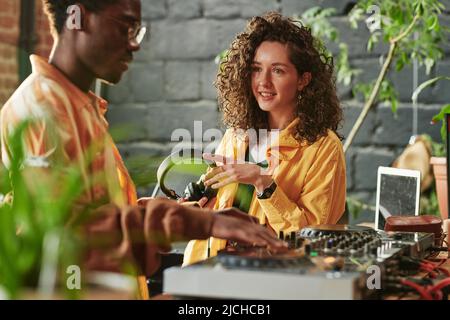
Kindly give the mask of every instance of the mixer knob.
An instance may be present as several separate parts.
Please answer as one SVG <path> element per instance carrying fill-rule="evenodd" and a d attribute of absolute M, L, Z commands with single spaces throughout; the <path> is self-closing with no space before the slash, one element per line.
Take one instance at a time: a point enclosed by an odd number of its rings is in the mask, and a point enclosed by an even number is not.
<path fill-rule="evenodd" d="M 311 251 L 312 247 L 311 249 L 311 244 L 305 244 L 304 251 L 305 249 L 305 254 L 308 255 L 310 255 Z"/>
<path fill-rule="evenodd" d="M 260 268 L 261 267 L 261 263 L 259 259 L 254 259 L 252 265 L 252 267 L 256 268 Z"/>
<path fill-rule="evenodd" d="M 369 250 L 369 254 L 373 256 L 377 256 L 378 246 L 371 245 Z"/>
<path fill-rule="evenodd" d="M 330 249 L 333 248 L 334 244 L 334 240 L 332 239 L 331 239 L 327 241 L 326 246 L 329 250 Z"/>
<path fill-rule="evenodd" d="M 247 259 L 241 259 L 240 264 L 240 266 L 244 268 L 248 267 L 248 263 L 249 264 Z"/>
<path fill-rule="evenodd" d="M 238 267 L 240 264 L 239 258 L 238 260 L 237 257 L 229 256 L 229 258 L 228 256 L 226 260 L 225 258 L 225 264 L 230 266 L 233 267 Z"/>
<path fill-rule="evenodd" d="M 364 248 L 363 249 L 365 254 L 368 254 L 369 252 L 369 245 L 368 244 L 364 244 Z"/>
<path fill-rule="evenodd" d="M 275 268 L 277 267 L 277 263 L 276 260 L 272 259 L 268 259 L 266 260 L 265 261 L 265 266 L 269 268 Z"/>
<path fill-rule="evenodd" d="M 297 238 L 295 230 L 294 232 L 293 230 L 290 234 L 290 236 L 291 240 L 295 240 Z"/>

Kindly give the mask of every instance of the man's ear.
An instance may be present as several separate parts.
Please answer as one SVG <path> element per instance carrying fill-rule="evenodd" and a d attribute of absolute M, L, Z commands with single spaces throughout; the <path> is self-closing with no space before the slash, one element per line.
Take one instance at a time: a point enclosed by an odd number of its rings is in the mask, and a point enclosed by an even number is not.
<path fill-rule="evenodd" d="M 66 9 L 67 14 L 67 18 L 65 24 L 65 28 L 69 30 L 82 30 L 85 24 L 86 14 L 86 10 L 83 4 L 75 4 L 70 6 Z"/>
<path fill-rule="evenodd" d="M 298 84 L 298 91 L 302 91 L 310 82 L 312 77 L 310 72 L 304 72 L 300 77 Z"/>

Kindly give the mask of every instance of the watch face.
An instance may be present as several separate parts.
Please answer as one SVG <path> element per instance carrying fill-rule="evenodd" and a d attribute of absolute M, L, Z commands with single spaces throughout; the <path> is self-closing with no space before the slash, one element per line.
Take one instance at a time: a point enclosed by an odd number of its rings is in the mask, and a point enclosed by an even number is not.
<path fill-rule="evenodd" d="M 274 181 L 270 186 L 265 189 L 264 190 L 262 193 L 258 194 L 258 197 L 261 199 L 266 199 L 270 198 L 274 191 L 275 191 L 276 187 L 276 185 Z"/>

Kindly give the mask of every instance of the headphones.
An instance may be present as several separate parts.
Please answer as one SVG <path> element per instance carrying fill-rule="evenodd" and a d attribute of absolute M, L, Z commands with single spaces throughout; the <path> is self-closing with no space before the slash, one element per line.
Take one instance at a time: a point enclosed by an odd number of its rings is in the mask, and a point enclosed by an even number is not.
<path fill-rule="evenodd" d="M 159 190 L 160 190 L 171 199 L 177 200 L 181 198 L 185 198 L 189 201 L 197 201 L 204 197 L 210 199 L 216 195 L 217 190 L 205 186 L 203 182 L 203 176 L 196 182 L 191 182 L 187 185 L 183 196 L 178 195 L 173 189 L 168 188 L 165 184 L 165 178 L 172 167 L 178 164 L 174 162 L 174 158 L 179 162 L 186 160 L 200 160 L 208 165 L 211 169 L 217 165 L 213 162 L 197 156 L 198 154 L 202 155 L 202 149 L 192 148 L 190 149 L 183 149 L 174 152 L 164 159 L 157 169 L 157 185 L 153 192 L 152 197 L 155 197 Z"/>

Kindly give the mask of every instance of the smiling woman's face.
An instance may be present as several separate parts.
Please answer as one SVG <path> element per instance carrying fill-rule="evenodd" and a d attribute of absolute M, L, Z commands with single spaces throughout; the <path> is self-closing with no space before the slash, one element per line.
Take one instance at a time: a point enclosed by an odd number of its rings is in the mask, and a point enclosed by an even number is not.
<path fill-rule="evenodd" d="M 256 51 L 252 65 L 251 85 L 253 94 L 258 104 L 261 109 L 274 115 L 293 115 L 297 106 L 297 100 L 298 92 L 304 88 L 303 82 L 296 69 L 289 58 L 289 50 L 286 44 L 273 41 L 265 41 L 260 44 Z"/>

